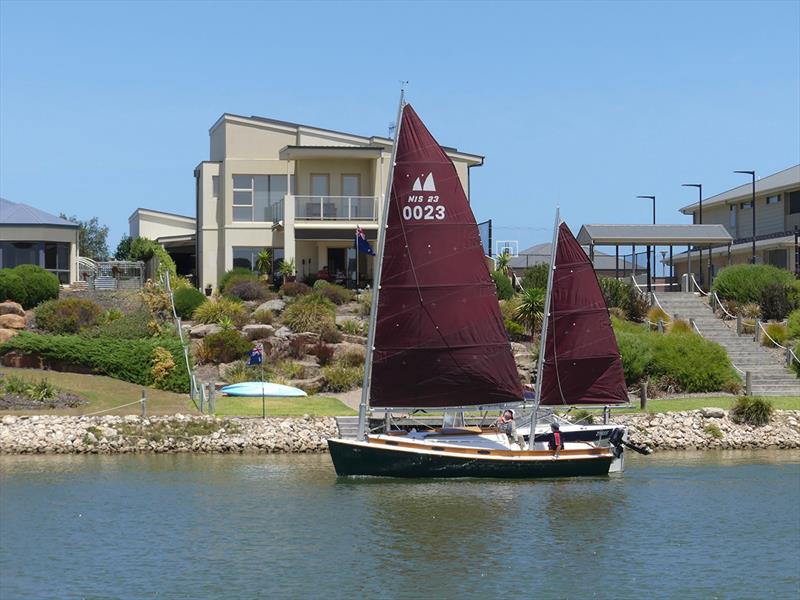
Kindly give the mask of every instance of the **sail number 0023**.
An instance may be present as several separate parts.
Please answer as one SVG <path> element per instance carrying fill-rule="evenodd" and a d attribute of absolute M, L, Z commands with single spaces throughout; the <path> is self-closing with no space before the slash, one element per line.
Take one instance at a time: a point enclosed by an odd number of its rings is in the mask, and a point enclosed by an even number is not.
<path fill-rule="evenodd" d="M 411 205 L 405 205 L 402 209 L 402 215 L 404 220 L 445 220 L 445 206 L 438 204 L 439 196 L 428 196 L 428 203 L 424 203 Z M 416 196 L 411 196 L 408 201 L 423 202 L 424 197 Z"/>

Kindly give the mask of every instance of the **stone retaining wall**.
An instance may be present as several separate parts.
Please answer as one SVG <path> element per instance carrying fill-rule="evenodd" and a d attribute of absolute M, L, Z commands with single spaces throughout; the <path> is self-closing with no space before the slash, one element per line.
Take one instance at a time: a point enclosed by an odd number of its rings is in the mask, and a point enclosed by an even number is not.
<path fill-rule="evenodd" d="M 49 453 L 85 453 L 196 452 L 200 453 L 257 452 L 267 453 L 322 452 L 327 450 L 326 438 L 338 435 L 335 419 L 313 417 L 254 419 L 217 419 L 207 416 L 187 416 L 177 415 L 144 419 L 132 415 L 123 417 L 111 416 L 77 417 L 39 416 L 22 417 L 5 415 L 0 424 L 0 454 Z M 733 423 L 723 409 L 709 408 L 700 410 L 674 413 L 615 415 L 615 422 L 629 426 L 630 440 L 635 444 L 649 446 L 655 450 L 702 449 L 800 448 L 800 411 L 777 411 L 769 425 L 758 427 Z"/>

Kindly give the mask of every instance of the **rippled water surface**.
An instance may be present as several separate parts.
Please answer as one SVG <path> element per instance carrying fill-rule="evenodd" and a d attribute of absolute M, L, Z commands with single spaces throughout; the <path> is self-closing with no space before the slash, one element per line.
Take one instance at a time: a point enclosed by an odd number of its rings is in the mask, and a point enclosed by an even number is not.
<path fill-rule="evenodd" d="M 469 480 L 457 481 L 337 480 L 327 456 L 103 456 L 0 457 L 0 596 L 4 598 L 252 598 L 260 597 L 543 598 L 681 598 L 795 598 L 800 592 L 800 453 L 791 451 L 713 453 L 667 453 L 644 458 L 630 457 L 624 477 L 529 482 Z"/>

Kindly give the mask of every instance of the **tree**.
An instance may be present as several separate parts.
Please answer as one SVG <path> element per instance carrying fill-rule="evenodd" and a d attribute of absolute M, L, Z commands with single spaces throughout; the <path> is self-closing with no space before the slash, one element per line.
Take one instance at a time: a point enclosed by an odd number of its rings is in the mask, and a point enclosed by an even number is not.
<path fill-rule="evenodd" d="M 545 290 L 541 288 L 527 288 L 520 294 L 516 311 L 514 317 L 527 327 L 532 337 L 536 328 L 540 325 L 544 315 L 545 295 Z"/>
<path fill-rule="evenodd" d="M 272 269 L 272 254 L 270 250 L 264 247 L 258 254 L 256 258 L 255 265 L 257 271 L 263 276 L 264 276 L 270 273 Z"/>
<path fill-rule="evenodd" d="M 133 238 L 128 235 L 124 235 L 118 244 L 114 254 L 114 259 L 119 261 L 123 261 L 130 260 L 131 248 Z"/>
<path fill-rule="evenodd" d="M 549 271 L 549 263 L 541 263 L 527 269 L 525 271 L 522 278 L 522 284 L 523 288 L 546 288 Z"/>
<path fill-rule="evenodd" d="M 511 255 L 507 248 L 503 253 L 498 256 L 496 260 L 496 270 L 502 273 L 507 276 L 510 276 L 510 265 Z"/>
<path fill-rule="evenodd" d="M 93 217 L 87 221 L 80 220 L 75 216 L 66 216 L 63 212 L 59 216 L 62 218 L 79 225 L 79 255 L 98 261 L 106 261 L 109 257 L 109 251 L 107 240 L 109 229 L 107 226 L 100 226 L 98 217 Z"/>

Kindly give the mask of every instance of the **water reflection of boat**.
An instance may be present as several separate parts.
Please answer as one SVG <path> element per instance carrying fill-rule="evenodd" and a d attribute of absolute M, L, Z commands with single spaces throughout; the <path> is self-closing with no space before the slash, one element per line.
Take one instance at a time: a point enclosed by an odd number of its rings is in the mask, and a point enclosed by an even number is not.
<path fill-rule="evenodd" d="M 597 440 L 597 431 L 585 432 L 590 440 L 568 439 L 553 449 L 537 436 L 527 444 L 496 428 L 456 426 L 421 432 L 399 430 L 367 435 L 367 407 L 390 414 L 396 409 L 431 408 L 455 410 L 518 407 L 523 403 L 523 391 L 479 238 L 476 222 L 452 162 L 428 131 L 413 109 L 401 101 L 391 174 L 382 217 L 362 399 L 359 414 L 359 439 L 329 439 L 329 448 L 337 474 L 407 477 L 473 477 L 524 478 L 589 476 L 607 474 L 613 465 L 621 465 L 623 430 L 609 430 Z M 538 404 L 607 404 L 627 402 L 621 363 L 607 312 L 592 265 L 565 224 L 557 220 L 546 300 L 547 324 L 542 335 Z M 535 417 L 530 424 L 539 434 Z"/>

